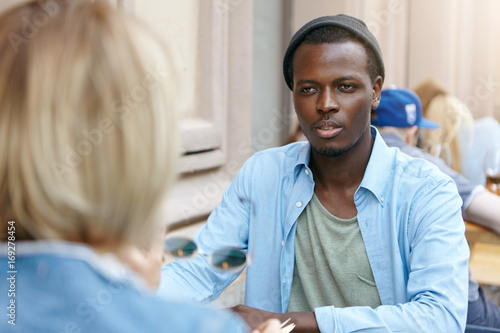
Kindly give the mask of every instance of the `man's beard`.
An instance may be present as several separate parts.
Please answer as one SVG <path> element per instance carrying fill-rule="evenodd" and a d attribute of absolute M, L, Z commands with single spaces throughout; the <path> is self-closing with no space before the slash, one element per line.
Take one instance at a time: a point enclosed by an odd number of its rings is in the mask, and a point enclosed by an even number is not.
<path fill-rule="evenodd" d="M 345 154 L 352 150 L 359 142 L 361 137 L 363 136 L 366 131 L 366 128 L 360 135 L 356 141 L 355 141 L 350 145 L 344 148 L 340 149 L 329 147 L 323 147 L 319 149 L 312 145 L 311 146 L 314 151 L 320 155 L 327 157 L 337 157 Z"/>
<path fill-rule="evenodd" d="M 337 157 L 342 155 L 350 151 L 355 146 L 357 142 L 354 143 L 347 147 L 342 149 L 338 149 L 330 147 L 323 147 L 319 149 L 315 148 L 317 147 L 312 146 L 313 150 L 320 155 L 327 157 Z"/>

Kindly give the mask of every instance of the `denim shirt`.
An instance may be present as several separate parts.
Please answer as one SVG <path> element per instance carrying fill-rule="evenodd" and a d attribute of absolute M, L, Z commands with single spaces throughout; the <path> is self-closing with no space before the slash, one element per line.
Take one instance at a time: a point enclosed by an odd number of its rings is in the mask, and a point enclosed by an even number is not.
<path fill-rule="evenodd" d="M 474 197 L 478 194 L 487 190 L 481 185 L 476 185 L 470 181 L 461 174 L 452 169 L 440 158 L 434 156 L 429 153 L 428 152 L 417 147 L 406 144 L 405 141 L 396 135 L 391 133 L 381 133 L 381 136 L 389 147 L 397 147 L 403 152 L 415 158 L 422 158 L 433 163 L 435 165 L 444 173 L 452 178 L 456 185 L 459 193 L 463 202 L 462 207 L 462 212 L 463 214 Z M 474 302 L 480 297 L 479 290 L 479 284 L 475 281 L 470 279 L 470 272 L 469 275 L 469 291 L 468 296 L 469 302 Z"/>
<path fill-rule="evenodd" d="M 486 190 L 483 186 L 474 183 L 469 180 L 460 173 L 457 172 L 447 165 L 445 161 L 438 157 L 434 156 L 428 152 L 415 146 L 407 145 L 405 141 L 396 135 L 391 133 L 381 133 L 381 136 L 389 147 L 397 147 L 403 152 L 415 158 L 422 158 L 431 162 L 439 168 L 444 173 L 452 178 L 456 185 L 459 193 L 463 202 L 462 209 L 462 213 L 466 210 L 475 195 Z"/>
<path fill-rule="evenodd" d="M 467 311 L 468 267 L 469 250 L 464 234 L 465 227 L 461 215 L 462 202 L 452 179 L 442 173 L 431 163 L 421 159 L 414 159 L 394 148 L 387 147 L 377 130 L 372 126 L 372 135 L 375 139 L 370 159 L 363 179 L 354 196 L 359 225 L 382 305 L 374 309 L 367 306 L 340 308 L 327 306 L 314 309 L 320 332 L 357 332 L 361 331 L 394 332 L 464 332 Z M 224 194 L 222 201 L 211 214 L 207 222 L 196 234 L 194 239 L 204 253 L 208 253 L 222 247 L 231 246 L 249 249 L 250 264 L 247 268 L 245 305 L 273 312 L 285 312 L 289 301 L 294 267 L 294 244 L 297 219 L 311 199 L 314 191 L 313 175 L 308 166 L 310 158 L 310 145 L 306 142 L 299 142 L 258 152 L 246 162 Z M 176 261 L 163 267 L 160 294 L 206 302 L 214 300 L 238 275 L 216 271 L 207 264 L 206 257 L 200 256 L 192 260 Z"/>
<path fill-rule="evenodd" d="M 247 326 L 237 317 L 217 309 L 208 308 L 185 302 L 169 301 L 156 296 L 147 291 L 141 279 L 113 255 L 97 255 L 90 247 L 80 244 L 61 241 L 15 241 L 15 257 L 14 264 L 8 268 L 7 243 L 0 243 L 0 265 L 2 269 L 0 276 L 0 306 L 3 310 L 0 322 L 0 332 L 4 333 L 13 332 L 102 333 L 115 332 L 125 333 L 148 332 L 210 332 L 214 333 L 227 332 L 248 332 Z"/>

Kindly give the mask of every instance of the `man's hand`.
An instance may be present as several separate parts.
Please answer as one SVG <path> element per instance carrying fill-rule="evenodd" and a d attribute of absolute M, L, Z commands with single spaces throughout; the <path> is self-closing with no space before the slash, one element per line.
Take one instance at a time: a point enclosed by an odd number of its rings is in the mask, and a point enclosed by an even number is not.
<path fill-rule="evenodd" d="M 256 329 L 260 324 L 269 319 L 275 318 L 282 322 L 286 321 L 288 318 L 292 318 L 288 323 L 294 323 L 296 326 L 292 333 L 311 332 L 318 333 L 320 332 L 313 312 L 302 312 L 280 313 L 274 313 L 242 305 L 238 305 L 229 309 L 234 312 L 244 319 L 251 328 L 252 329 Z M 264 331 L 262 332 L 268 333 L 268 331 Z"/>
<path fill-rule="evenodd" d="M 280 320 L 281 322 L 289 318 L 287 316 L 285 319 L 286 314 L 280 314 L 266 311 L 250 307 L 241 304 L 231 308 L 232 311 L 235 312 L 246 321 L 249 326 L 253 329 L 257 328 L 263 322 L 268 319 L 275 318 Z"/>

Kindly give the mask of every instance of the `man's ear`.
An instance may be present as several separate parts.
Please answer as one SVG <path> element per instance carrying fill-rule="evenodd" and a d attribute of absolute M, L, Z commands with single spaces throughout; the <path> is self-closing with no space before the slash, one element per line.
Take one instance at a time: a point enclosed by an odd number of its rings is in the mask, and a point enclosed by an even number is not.
<path fill-rule="evenodd" d="M 381 93 L 383 82 L 382 77 L 378 75 L 373 84 L 372 104 L 371 108 L 374 110 L 378 107 L 380 103 Z"/>

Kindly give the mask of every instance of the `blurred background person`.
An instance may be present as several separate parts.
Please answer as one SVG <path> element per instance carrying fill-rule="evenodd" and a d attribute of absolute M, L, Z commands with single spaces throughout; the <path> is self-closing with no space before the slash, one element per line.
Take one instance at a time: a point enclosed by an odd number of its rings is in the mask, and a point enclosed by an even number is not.
<path fill-rule="evenodd" d="M 500 233 L 500 216 L 497 211 L 500 206 L 500 197 L 488 192 L 481 185 L 475 184 L 447 165 L 445 161 L 416 146 L 419 130 L 424 129 L 428 132 L 439 131 L 439 124 L 423 117 L 422 108 L 419 98 L 414 92 L 408 89 L 394 88 L 382 90 L 381 95 L 381 100 L 377 109 L 372 112 L 372 125 L 376 126 L 389 147 L 395 147 L 412 157 L 425 159 L 433 163 L 444 173 L 451 177 L 455 182 L 463 202 L 463 214 L 475 217 L 469 221 L 488 227 Z M 467 324 L 496 328 L 500 328 L 500 307 L 485 298 L 484 292 L 477 282 L 469 279 L 469 296 Z"/>
<path fill-rule="evenodd" d="M 448 93 L 440 84 L 433 80 L 427 80 L 416 86 L 414 90 L 421 100 L 424 117 L 434 121 L 439 124 L 439 128 L 435 130 L 423 130 L 421 138 L 421 147 L 429 151 L 432 155 L 440 157 L 457 172 L 462 173 L 462 153 L 465 149 L 461 146 L 461 142 L 471 141 L 474 120 L 468 108 L 457 98 Z"/>
<path fill-rule="evenodd" d="M 247 326 L 234 315 L 185 303 L 168 301 L 152 295 L 151 291 L 158 285 L 163 248 L 164 222 L 158 212 L 166 191 L 174 180 L 178 150 L 177 126 L 174 99 L 176 82 L 170 48 L 144 24 L 101 1 L 40 1 L 29 2 L 4 12 L 0 18 L 0 222 L 2 242 L 0 288 L 5 291 L 0 300 L 1 307 L 9 313 L 0 323 L 0 332 L 156 332 L 168 330 L 174 332 L 247 332 Z M 279 332 L 279 323 L 273 320 L 265 332 Z M 29 31 L 30 20 L 45 24 Z"/>
<path fill-rule="evenodd" d="M 486 181 L 483 166 L 487 150 L 500 149 L 500 125 L 496 119 L 490 116 L 482 117 L 474 121 L 471 113 L 465 104 L 446 90 L 440 83 L 432 79 L 428 79 L 416 85 L 413 89 L 421 99 L 424 117 L 431 119 L 439 123 L 440 127 L 437 131 L 422 131 L 421 141 L 420 145 L 434 155 L 442 158 L 456 171 L 461 173 L 473 182 L 484 185 Z"/>
<path fill-rule="evenodd" d="M 487 116 L 489 117 L 483 117 L 475 121 L 474 126 L 474 130 L 472 140 L 470 144 L 471 148 L 465 151 L 463 157 L 463 172 L 469 179 L 482 184 L 486 184 L 490 191 L 492 191 L 498 195 L 500 195 L 500 179 L 497 179 L 495 184 L 487 183 L 485 165 L 482 164 L 486 162 L 486 153 L 496 151 L 500 155 L 500 124 L 495 118 Z M 497 166 L 497 171 L 500 171 L 500 170 Z"/>

